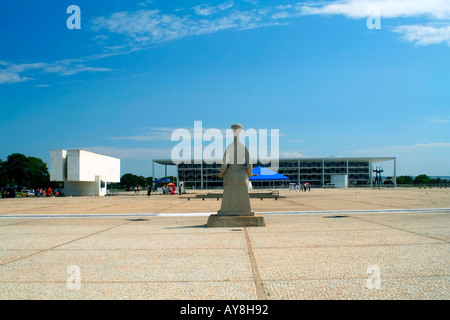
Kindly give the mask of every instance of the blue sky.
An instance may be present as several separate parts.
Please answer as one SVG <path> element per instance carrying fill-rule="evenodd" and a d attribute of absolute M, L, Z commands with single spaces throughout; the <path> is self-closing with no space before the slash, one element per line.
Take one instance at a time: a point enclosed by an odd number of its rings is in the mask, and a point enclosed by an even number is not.
<path fill-rule="evenodd" d="M 39 157 L 48 162 L 50 149 L 82 148 L 121 158 L 122 171 L 151 177 L 151 158 L 169 158 L 171 149 L 178 143 L 170 140 L 171 132 L 177 128 L 193 129 L 194 121 L 202 121 L 204 128 L 228 129 L 233 123 L 241 123 L 247 128 L 280 130 L 280 157 L 396 156 L 398 175 L 450 175 L 450 15 L 450 1 L 427 0 L 262 1 L 255 0 L 227 1 L 123 1 L 51 0 L 43 1 L 19 0 L 0 2 L 0 160 L 15 152 Z M 81 29 L 67 29 L 66 21 L 72 15 L 65 12 L 71 4 L 81 8 Z M 381 29 L 368 29 L 368 22 L 380 21 Z"/>

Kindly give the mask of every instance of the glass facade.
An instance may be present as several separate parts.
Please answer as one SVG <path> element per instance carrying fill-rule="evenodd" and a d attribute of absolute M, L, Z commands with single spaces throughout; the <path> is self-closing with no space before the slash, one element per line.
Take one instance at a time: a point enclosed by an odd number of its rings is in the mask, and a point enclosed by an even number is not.
<path fill-rule="evenodd" d="M 372 163 L 373 159 L 369 158 L 357 159 L 348 158 L 344 159 L 325 158 L 323 159 L 280 159 L 278 173 L 283 174 L 291 179 L 288 181 L 270 181 L 252 182 L 253 188 L 284 187 L 288 187 L 290 183 L 298 184 L 307 182 L 314 187 L 322 187 L 326 184 L 331 182 L 332 175 L 347 175 L 348 179 L 348 186 L 370 186 L 372 174 Z M 178 164 L 178 177 L 179 181 L 184 183 L 186 188 L 205 189 L 209 189 L 222 188 L 222 179 L 217 178 L 220 171 L 220 164 Z M 266 164 L 256 163 L 254 166 L 270 167 L 270 163 Z M 384 158 L 384 161 L 394 160 L 394 158 Z"/>

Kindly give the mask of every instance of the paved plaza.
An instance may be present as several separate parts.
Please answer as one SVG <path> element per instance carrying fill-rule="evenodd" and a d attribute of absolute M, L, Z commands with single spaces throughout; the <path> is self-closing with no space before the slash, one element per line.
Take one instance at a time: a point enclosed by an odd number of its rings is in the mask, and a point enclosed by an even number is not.
<path fill-rule="evenodd" d="M 221 202 L 214 199 L 188 201 L 177 196 L 137 195 L 106 197 L 0 199 L 0 299 L 236 299 L 281 300 L 296 299 L 450 299 L 450 198 L 448 189 L 398 189 L 387 190 L 314 190 L 309 193 L 284 192 L 285 199 L 252 199 L 253 210 L 264 215 L 267 228 L 206 228 L 208 215 L 217 211 Z"/>

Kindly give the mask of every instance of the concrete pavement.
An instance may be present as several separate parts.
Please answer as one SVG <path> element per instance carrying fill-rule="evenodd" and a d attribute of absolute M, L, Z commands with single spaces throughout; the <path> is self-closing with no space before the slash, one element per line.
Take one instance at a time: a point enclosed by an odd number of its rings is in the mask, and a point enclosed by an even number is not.
<path fill-rule="evenodd" d="M 141 215 L 125 214 L 117 216 L 45 217 L 0 216 L 0 299 L 277 299 L 450 299 L 450 210 L 420 211 L 407 212 L 352 212 L 348 211 L 312 212 L 305 214 L 265 214 L 266 228 L 206 228 L 207 215 Z"/>

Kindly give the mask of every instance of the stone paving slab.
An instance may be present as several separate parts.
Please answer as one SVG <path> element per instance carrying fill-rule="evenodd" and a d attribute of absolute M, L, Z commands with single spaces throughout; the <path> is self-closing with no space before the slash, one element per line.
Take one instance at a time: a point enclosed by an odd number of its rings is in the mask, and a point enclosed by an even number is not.
<path fill-rule="evenodd" d="M 252 236 L 252 241 L 255 248 L 268 247 L 274 247 L 278 248 L 289 247 L 302 247 L 339 246 L 369 246 L 373 245 L 379 246 L 400 245 L 420 243 L 439 243 L 439 240 L 437 240 L 398 230 L 379 230 L 373 229 L 371 230 L 342 230 L 338 231 L 288 232 L 284 233 L 281 238 L 280 235 L 272 234 L 274 235 L 259 233 Z"/>
<path fill-rule="evenodd" d="M 176 233 L 172 232 L 163 234 L 161 233 L 152 233 L 148 234 L 142 233 L 135 233 L 118 235 L 118 229 L 114 234 L 104 233 L 96 235 L 61 246 L 58 250 L 87 250 L 94 248 L 109 250 L 155 250 L 182 249 L 186 250 L 203 249 L 231 249 L 235 248 L 240 249 L 246 249 L 245 239 L 240 235 L 235 232 L 225 233 Z"/>
<path fill-rule="evenodd" d="M 0 267 L 2 272 L 2 281 L 13 282 L 66 282 L 68 278 L 67 267 L 74 265 L 80 268 L 82 282 L 141 282 L 166 281 L 170 282 L 177 281 L 249 281 L 253 279 L 247 255 L 245 251 L 233 249 L 219 251 L 210 249 L 204 250 L 162 250 L 114 250 L 53 250 L 41 253 Z"/>
<path fill-rule="evenodd" d="M 383 277 L 398 278 L 407 276 L 416 277 L 431 277 L 449 274 L 448 259 L 441 259 L 449 248 L 447 244 L 429 245 L 385 246 L 359 247 L 327 247 L 305 248 L 255 249 L 260 272 L 263 279 L 272 280 L 282 279 L 287 280 L 301 280 L 354 278 L 367 279 L 367 270 L 370 266 L 377 265 Z M 279 261 L 275 265 L 273 261 Z"/>
<path fill-rule="evenodd" d="M 33 300 L 51 299 L 66 300 L 165 300 L 169 299 L 174 300 L 222 300 L 232 298 L 238 300 L 256 300 L 257 298 L 254 288 L 254 281 L 210 281 L 192 282 L 186 281 L 174 282 L 160 281 L 150 282 L 122 282 L 100 283 L 82 283 L 80 290 L 68 290 L 65 283 L 2 283 L 0 288 L 5 294 L 0 298 L 9 297 L 6 299 Z"/>
<path fill-rule="evenodd" d="M 444 291 L 449 289 L 450 277 L 438 277 L 434 278 L 424 277 L 410 277 L 406 278 L 383 278 L 380 290 L 374 289 L 370 290 L 363 284 L 365 279 L 331 279 L 268 281 L 263 282 L 267 292 L 268 300 L 314 300 L 318 299 L 325 300 L 396 300 L 400 299 L 417 300 L 435 300 L 448 299 L 448 294 L 443 294 Z"/>

